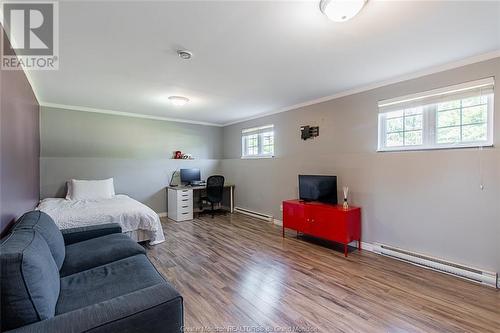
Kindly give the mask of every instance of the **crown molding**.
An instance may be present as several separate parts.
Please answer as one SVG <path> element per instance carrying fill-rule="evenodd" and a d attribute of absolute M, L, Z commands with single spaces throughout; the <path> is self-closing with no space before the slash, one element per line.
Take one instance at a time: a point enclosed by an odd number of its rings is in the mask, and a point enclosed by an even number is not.
<path fill-rule="evenodd" d="M 189 120 L 185 119 L 155 116 L 147 115 L 136 113 L 94 108 L 82 106 L 69 105 L 45 102 L 41 102 L 40 106 L 44 107 L 48 107 L 76 111 L 96 113 L 118 116 L 122 116 L 129 117 L 156 120 L 174 122 L 191 124 L 209 126 L 222 127 L 223 125 L 215 123 L 206 122 Z"/>
<path fill-rule="evenodd" d="M 422 70 L 399 76 L 386 80 L 377 82 L 364 86 L 348 90 L 331 95 L 308 101 L 296 104 L 273 111 L 254 116 L 231 122 L 223 124 L 224 127 L 251 120 L 257 119 L 268 116 L 298 109 L 304 107 L 360 93 L 368 91 L 401 82 L 422 77 L 433 74 L 461 67 L 468 65 L 485 61 L 500 57 L 500 50 L 496 50 L 494 51 L 474 56 L 457 61 L 452 62 L 432 67 Z"/>

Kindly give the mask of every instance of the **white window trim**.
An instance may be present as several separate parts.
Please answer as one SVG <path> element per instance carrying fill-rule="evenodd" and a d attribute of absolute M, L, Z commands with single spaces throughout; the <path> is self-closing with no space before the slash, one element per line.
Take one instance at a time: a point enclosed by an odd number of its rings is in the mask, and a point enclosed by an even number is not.
<path fill-rule="evenodd" d="M 241 159 L 265 159 L 274 158 L 274 127 L 273 123 L 268 125 L 245 129 L 242 130 L 241 141 Z M 263 144 L 261 139 L 261 135 L 268 132 L 270 128 L 273 132 L 273 154 L 262 154 L 246 155 L 246 149 L 245 138 L 250 135 L 257 134 L 258 136 L 257 145 L 258 143 L 258 151 L 261 152 L 263 151 Z"/>
<path fill-rule="evenodd" d="M 425 105 L 425 100 L 429 100 L 452 94 L 456 94 L 464 91 L 489 87 L 494 89 L 494 78 L 488 78 L 433 90 L 412 95 L 408 95 L 392 99 L 379 102 L 378 131 L 378 145 L 377 152 L 406 151 L 434 150 L 464 148 L 493 147 L 494 132 L 494 92 L 488 96 L 487 125 L 487 140 L 456 143 L 445 143 L 441 144 L 436 142 L 435 137 L 437 111 L 430 106 L 424 106 L 422 126 L 422 145 L 413 145 L 389 147 L 385 146 L 386 132 L 386 122 L 384 118 L 388 111 L 382 111 L 386 108 L 390 108 L 396 112 L 398 105 L 402 105 L 401 109 L 405 109 L 404 105 L 410 103 L 416 103 L 417 106 L 420 100 Z"/>

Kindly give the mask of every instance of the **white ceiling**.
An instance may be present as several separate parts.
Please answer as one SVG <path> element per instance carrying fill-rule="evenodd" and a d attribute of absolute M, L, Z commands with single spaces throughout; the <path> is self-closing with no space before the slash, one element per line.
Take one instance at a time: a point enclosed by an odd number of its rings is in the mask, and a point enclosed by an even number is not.
<path fill-rule="evenodd" d="M 32 71 L 31 77 L 40 102 L 134 113 L 158 117 L 167 117 L 220 124 L 224 124 L 282 109 L 297 104 L 450 62 L 500 49 L 500 2 L 453 1 L 382 1 L 370 0 L 360 14 L 347 23 L 333 23 L 318 10 L 318 1 L 255 1 L 103 2 L 60 2 L 60 69 L 56 71 Z M 192 102 L 181 108 L 171 106 L 166 98 L 170 95 L 188 96 Z M 174 51 L 184 47 L 195 53 L 191 61 L 181 60 Z"/>

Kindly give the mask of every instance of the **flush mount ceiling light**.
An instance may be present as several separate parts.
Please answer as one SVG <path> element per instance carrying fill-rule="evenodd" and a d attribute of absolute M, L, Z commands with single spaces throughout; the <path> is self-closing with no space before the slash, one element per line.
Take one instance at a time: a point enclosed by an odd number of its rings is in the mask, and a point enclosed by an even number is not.
<path fill-rule="evenodd" d="M 191 52 L 187 50 L 178 50 L 177 53 L 179 57 L 185 60 L 187 60 L 191 59 L 193 55 L 192 52 Z"/>
<path fill-rule="evenodd" d="M 344 22 L 352 18 L 358 14 L 364 6 L 368 0 L 320 0 L 320 10 L 331 20 L 335 22 Z"/>
<path fill-rule="evenodd" d="M 173 105 L 176 106 L 183 106 L 189 102 L 189 99 L 185 97 L 181 96 L 169 96 L 168 98 Z"/>

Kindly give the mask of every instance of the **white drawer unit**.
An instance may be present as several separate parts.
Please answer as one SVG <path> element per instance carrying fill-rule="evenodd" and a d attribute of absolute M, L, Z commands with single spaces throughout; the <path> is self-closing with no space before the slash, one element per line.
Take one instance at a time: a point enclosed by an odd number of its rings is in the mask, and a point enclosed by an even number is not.
<path fill-rule="evenodd" d="M 178 189 L 168 188 L 168 217 L 173 220 L 178 221 L 182 221 L 189 220 L 193 219 L 193 189 Z"/>

